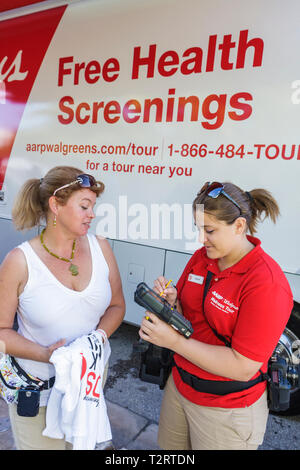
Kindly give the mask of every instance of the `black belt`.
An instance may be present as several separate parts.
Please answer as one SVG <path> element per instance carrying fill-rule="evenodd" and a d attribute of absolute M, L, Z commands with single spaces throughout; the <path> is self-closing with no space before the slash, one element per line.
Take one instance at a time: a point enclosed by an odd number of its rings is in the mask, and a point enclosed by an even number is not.
<path fill-rule="evenodd" d="M 255 379 L 246 382 L 240 381 L 222 381 L 208 380 L 202 379 L 196 376 L 191 374 L 177 366 L 174 362 L 175 367 L 176 367 L 183 382 L 187 384 L 193 388 L 197 391 L 217 395 L 226 395 L 226 394 L 239 392 L 247 389 L 257 384 L 266 380 L 266 375 L 261 373 L 261 375 Z"/>
<path fill-rule="evenodd" d="M 48 380 L 39 380 L 41 379 L 36 380 L 32 378 L 22 369 L 13 356 L 10 356 L 10 360 L 13 368 L 18 375 L 20 377 L 26 382 L 30 385 L 34 385 L 40 389 L 41 390 L 47 390 L 53 387 L 55 380 L 55 376 L 52 377 Z"/>

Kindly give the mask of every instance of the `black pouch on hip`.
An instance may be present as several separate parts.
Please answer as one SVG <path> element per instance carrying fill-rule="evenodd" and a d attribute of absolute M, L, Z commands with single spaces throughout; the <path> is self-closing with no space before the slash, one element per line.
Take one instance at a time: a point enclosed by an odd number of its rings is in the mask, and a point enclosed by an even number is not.
<path fill-rule="evenodd" d="M 37 415 L 39 411 L 40 397 L 40 390 L 35 388 L 29 387 L 24 388 L 20 388 L 18 395 L 17 412 L 19 416 L 29 417 L 33 417 Z"/>

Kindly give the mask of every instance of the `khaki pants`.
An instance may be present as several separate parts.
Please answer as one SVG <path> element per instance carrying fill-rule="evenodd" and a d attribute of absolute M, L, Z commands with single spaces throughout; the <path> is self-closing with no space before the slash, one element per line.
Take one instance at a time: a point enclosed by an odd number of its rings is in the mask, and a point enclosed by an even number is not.
<path fill-rule="evenodd" d="M 17 414 L 17 406 L 14 404 L 9 404 L 9 413 L 12 430 L 17 450 L 72 450 L 72 445 L 63 439 L 54 439 L 43 436 L 42 433 L 46 426 L 46 407 L 40 407 L 38 415 L 34 417 L 22 417 Z M 108 363 L 105 368 L 103 382 L 103 388 L 106 381 L 108 369 Z"/>
<path fill-rule="evenodd" d="M 161 409 L 158 437 L 158 445 L 165 450 L 255 450 L 263 441 L 268 416 L 267 393 L 265 392 L 259 400 L 249 407 L 232 409 L 200 406 L 193 403 L 183 397 L 178 391 L 171 375 L 166 386 Z"/>
<path fill-rule="evenodd" d="M 53 439 L 41 435 L 46 426 L 46 407 L 40 407 L 38 415 L 34 417 L 22 417 L 17 414 L 17 407 L 14 403 L 9 406 L 9 413 L 12 430 L 17 450 L 63 450 L 72 449 L 72 445 L 64 441 L 64 439 Z"/>

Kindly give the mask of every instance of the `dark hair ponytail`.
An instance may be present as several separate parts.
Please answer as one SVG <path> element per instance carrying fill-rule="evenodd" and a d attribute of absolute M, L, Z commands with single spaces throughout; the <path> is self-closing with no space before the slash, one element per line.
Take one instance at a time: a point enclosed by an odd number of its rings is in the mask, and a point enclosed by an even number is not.
<path fill-rule="evenodd" d="M 250 207 L 252 212 L 252 216 L 248 224 L 249 230 L 251 234 L 255 233 L 257 228 L 258 223 L 268 217 L 275 223 L 280 213 L 279 207 L 276 201 L 273 197 L 270 192 L 264 189 L 255 189 L 249 192 L 250 198 Z M 263 214 L 265 216 L 262 218 Z"/>
<path fill-rule="evenodd" d="M 270 192 L 264 189 L 254 189 L 250 191 L 244 191 L 232 183 L 227 182 L 223 184 L 225 192 L 240 206 L 241 214 L 236 206 L 222 194 L 216 198 L 212 198 L 208 196 L 205 190 L 200 190 L 197 195 L 193 203 L 193 208 L 195 211 L 198 205 L 203 204 L 205 212 L 210 213 L 220 220 L 224 221 L 229 224 L 233 223 L 239 216 L 245 217 L 250 234 L 253 235 L 257 230 L 258 223 L 268 217 L 275 223 L 280 213 L 278 205 Z"/>

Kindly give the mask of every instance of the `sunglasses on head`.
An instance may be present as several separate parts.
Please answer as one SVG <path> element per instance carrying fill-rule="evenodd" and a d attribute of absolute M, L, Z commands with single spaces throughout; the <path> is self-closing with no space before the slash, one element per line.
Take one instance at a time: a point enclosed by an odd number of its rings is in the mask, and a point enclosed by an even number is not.
<path fill-rule="evenodd" d="M 81 186 L 79 187 L 86 188 L 91 187 L 97 185 L 97 183 L 94 177 L 90 175 L 86 174 L 81 174 L 72 182 L 62 186 L 58 188 L 54 191 L 53 196 L 55 196 L 55 195 L 59 190 L 64 189 L 70 186 L 75 184 L 79 184 Z"/>
<path fill-rule="evenodd" d="M 212 198 L 215 199 L 222 194 L 224 196 L 230 201 L 239 209 L 240 213 L 242 216 L 242 212 L 241 208 L 237 202 L 229 195 L 225 192 L 223 183 L 215 182 L 209 183 L 211 182 L 206 182 L 204 186 L 202 188 L 200 192 L 200 194 L 204 192 L 207 196 Z"/>

